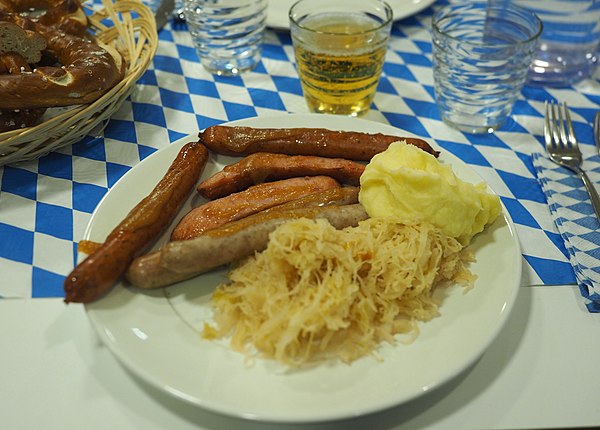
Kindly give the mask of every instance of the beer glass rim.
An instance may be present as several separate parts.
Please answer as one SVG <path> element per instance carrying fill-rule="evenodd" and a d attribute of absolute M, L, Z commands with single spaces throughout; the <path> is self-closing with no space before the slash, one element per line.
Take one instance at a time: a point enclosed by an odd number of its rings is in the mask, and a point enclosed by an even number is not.
<path fill-rule="evenodd" d="M 432 30 L 437 33 L 464 44 L 475 46 L 507 46 L 524 45 L 533 42 L 539 38 L 543 30 L 543 23 L 535 13 L 522 7 L 512 4 L 508 6 L 501 4 L 494 4 L 493 2 L 476 0 L 468 3 L 458 3 L 450 4 L 442 8 L 435 12 L 432 18 Z M 507 13 L 512 13 L 522 18 L 531 19 L 535 22 L 536 30 L 527 38 L 522 40 L 506 42 L 473 41 L 453 36 L 443 29 L 439 25 L 442 20 L 452 17 L 458 17 L 459 12 L 467 10 L 471 11 L 483 9 L 484 8 L 491 11 Z"/>
<path fill-rule="evenodd" d="M 371 33 L 379 31 L 383 28 L 390 25 L 393 20 L 393 11 L 389 4 L 383 0 L 362 0 L 359 4 L 364 5 L 368 3 L 380 5 L 385 15 L 385 17 L 380 24 L 375 27 L 354 32 L 341 32 L 317 30 L 302 24 L 298 20 L 294 15 L 294 13 L 301 4 L 312 0 L 297 0 L 290 8 L 288 15 L 291 26 L 295 26 L 299 29 L 317 34 L 334 35 L 358 35 Z M 300 18 L 306 17 L 306 15 L 302 15 Z"/>

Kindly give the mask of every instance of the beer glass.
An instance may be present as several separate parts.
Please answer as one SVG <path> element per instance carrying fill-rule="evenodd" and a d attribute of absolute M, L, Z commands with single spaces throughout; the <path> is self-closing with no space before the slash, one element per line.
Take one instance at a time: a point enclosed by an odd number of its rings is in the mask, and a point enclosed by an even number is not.
<path fill-rule="evenodd" d="M 303 91 L 309 110 L 313 112 L 359 116 L 367 112 L 374 97 L 383 65 L 393 17 L 392 9 L 385 2 L 378 0 L 300 0 L 291 7 L 289 14 L 291 36 L 295 52 L 296 63 Z"/>

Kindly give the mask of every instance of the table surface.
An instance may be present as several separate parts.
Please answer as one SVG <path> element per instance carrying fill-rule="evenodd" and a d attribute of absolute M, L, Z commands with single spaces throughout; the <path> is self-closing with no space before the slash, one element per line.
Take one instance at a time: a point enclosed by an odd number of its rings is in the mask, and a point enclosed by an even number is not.
<path fill-rule="evenodd" d="M 136 85 L 136 90 L 109 122 L 101 137 L 91 137 L 35 161 L 0 167 L 0 298 L 0 331 L 2 382 L 0 389 L 3 427 L 14 429 L 47 428 L 175 428 L 180 429 L 283 428 L 221 416 L 186 404 L 154 389 L 124 369 L 96 337 L 81 305 L 63 305 L 62 282 L 75 263 L 76 246 L 101 198 L 128 170 L 159 149 L 208 126 L 242 118 L 307 112 L 295 68 L 289 32 L 267 30 L 262 62 L 256 70 L 236 78 L 221 78 L 209 74 L 201 68 L 185 27 L 168 25 L 159 32 L 160 43 L 153 64 Z M 585 154 L 593 153 L 592 116 L 600 107 L 600 68 L 594 77 L 572 87 L 556 89 L 525 86 L 508 122 L 494 134 L 479 136 L 463 134 L 441 123 L 434 101 L 429 22 L 433 9 L 443 1 L 433 6 L 395 23 L 384 70 L 373 106 L 366 119 L 396 126 L 436 143 L 441 149 L 452 153 L 472 167 L 500 196 L 514 222 L 521 243 L 523 271 L 518 299 L 507 324 L 480 360 L 449 383 L 408 404 L 367 417 L 313 426 L 309 428 L 490 429 L 577 427 L 600 425 L 600 409 L 593 400 L 600 394 L 600 385 L 593 381 L 600 344 L 587 338 L 600 325 L 599 315 L 586 312 L 563 244 L 552 220 L 532 166 L 531 153 L 542 150 L 544 100 L 564 100 L 569 103 L 579 141 Z"/>
<path fill-rule="evenodd" d="M 8 299 L 0 302 L 0 342 L 3 351 L 0 355 L 2 426 L 8 429 L 140 429 L 206 429 L 210 430 L 276 428 L 350 430 L 379 429 L 527 429 L 579 427 L 600 425 L 600 408 L 595 400 L 600 390 L 593 374 L 600 351 L 600 343 L 590 340 L 588 334 L 600 329 L 600 320 L 577 303 L 579 292 L 573 287 L 565 286 L 521 287 L 513 315 L 487 352 L 474 365 L 442 387 L 408 404 L 370 416 L 342 422 L 308 426 L 285 426 L 243 421 L 218 415 L 186 404 L 143 382 L 124 369 L 98 340 L 81 306 L 65 306 L 59 298 L 30 300 Z"/>

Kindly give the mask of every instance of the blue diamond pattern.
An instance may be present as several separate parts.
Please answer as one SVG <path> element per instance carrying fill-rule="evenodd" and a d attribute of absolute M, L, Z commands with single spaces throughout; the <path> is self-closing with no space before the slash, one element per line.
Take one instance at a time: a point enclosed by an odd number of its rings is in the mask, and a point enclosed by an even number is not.
<path fill-rule="evenodd" d="M 27 264 L 32 264 L 33 256 L 33 232 L 23 229 L 2 223 L 0 223 L 0 236 L 3 240 L 0 240 L 0 257 Z"/>

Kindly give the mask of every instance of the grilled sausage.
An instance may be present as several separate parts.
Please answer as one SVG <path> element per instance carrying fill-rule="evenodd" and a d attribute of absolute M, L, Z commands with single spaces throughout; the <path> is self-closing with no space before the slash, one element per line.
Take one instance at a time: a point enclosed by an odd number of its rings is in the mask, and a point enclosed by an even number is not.
<path fill-rule="evenodd" d="M 105 242 L 75 268 L 64 281 L 65 303 L 74 302 L 87 303 L 98 299 L 111 288 L 125 271 L 133 259 L 158 237 L 170 223 L 196 184 L 208 160 L 208 149 L 197 141 L 186 145 L 182 148 L 164 176 L 151 193 L 132 209 L 125 218 L 108 236 Z"/>
<path fill-rule="evenodd" d="M 277 211 L 290 210 L 320 206 L 337 205 L 347 205 L 359 203 L 358 202 L 359 187 L 346 187 L 333 188 L 325 191 L 313 193 L 270 208 L 256 214 L 258 216 L 267 217 L 271 211 Z"/>
<path fill-rule="evenodd" d="M 334 158 L 342 158 L 359 161 L 368 161 L 376 154 L 384 151 L 393 142 L 404 140 L 437 157 L 439 153 L 431 148 L 429 144 L 422 139 L 379 134 L 372 134 L 348 131 L 336 131 L 320 128 L 257 128 L 234 126 L 212 126 L 199 133 L 199 138 L 210 150 L 220 154 L 237 156 L 260 152 L 282 153 L 292 155 L 313 155 Z"/>
<path fill-rule="evenodd" d="M 159 288 L 191 278 L 216 268 L 249 256 L 266 248 L 270 234 L 278 226 L 289 220 L 305 217 L 312 218 L 325 218 L 337 229 L 356 225 L 368 216 L 360 204 L 343 206 L 323 206 L 290 210 L 274 210 L 267 213 L 259 213 L 227 224 L 204 234 L 194 239 L 168 243 L 161 250 L 139 257 L 133 261 L 126 274 L 126 278 L 134 286 L 140 288 Z"/>
<path fill-rule="evenodd" d="M 226 166 L 219 172 L 201 182 L 197 188 L 198 193 L 207 199 L 216 199 L 245 189 L 256 184 L 295 177 L 323 175 L 329 176 L 344 184 L 358 186 L 360 177 L 364 170 L 364 165 L 354 161 L 337 158 L 329 158 L 314 156 L 295 156 L 271 153 L 254 153 L 233 164 Z"/>
<path fill-rule="evenodd" d="M 182 218 L 171 234 L 171 241 L 188 240 L 198 236 L 202 233 L 223 224 L 249 215 L 260 211 L 312 193 L 325 191 L 334 188 L 339 188 L 340 184 L 332 178 L 325 176 L 294 178 L 273 182 L 255 185 L 241 192 L 232 194 L 219 199 L 210 201 L 192 210 Z"/>

